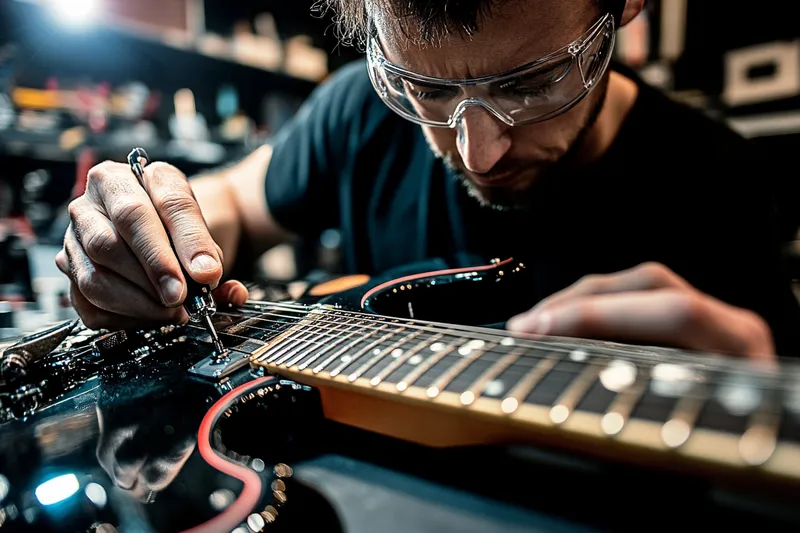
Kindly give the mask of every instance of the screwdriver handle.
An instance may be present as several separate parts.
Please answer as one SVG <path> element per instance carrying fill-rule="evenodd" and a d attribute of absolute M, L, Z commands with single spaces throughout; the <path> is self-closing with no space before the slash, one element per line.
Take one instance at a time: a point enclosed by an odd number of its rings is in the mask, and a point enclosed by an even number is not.
<path fill-rule="evenodd" d="M 216 305 L 211 293 L 211 289 L 209 285 L 199 283 L 192 278 L 181 263 L 181 270 L 187 285 L 187 295 L 185 300 L 183 306 L 190 318 L 194 322 L 200 322 L 204 320 L 204 316 L 212 316 L 216 311 Z M 134 174 L 142 187 L 144 187 L 144 168 L 150 161 L 149 157 L 144 149 L 136 147 L 132 150 L 128 157 L 128 162 Z M 176 251 L 172 238 L 168 235 L 169 242 L 174 253 Z"/>

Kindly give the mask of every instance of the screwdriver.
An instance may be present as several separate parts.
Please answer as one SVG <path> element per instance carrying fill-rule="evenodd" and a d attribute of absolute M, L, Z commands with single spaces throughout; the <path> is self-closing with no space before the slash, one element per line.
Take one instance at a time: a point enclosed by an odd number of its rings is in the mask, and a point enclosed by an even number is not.
<path fill-rule="evenodd" d="M 222 344 L 211 318 L 216 313 L 216 305 L 211 293 L 210 286 L 198 283 L 190 276 L 181 263 L 181 269 L 187 284 L 187 296 L 183 305 L 192 322 L 203 323 L 211 337 L 215 352 L 218 357 L 225 354 L 226 350 Z M 143 148 L 136 147 L 128 154 L 128 161 L 132 171 L 140 184 L 144 189 L 144 168 L 150 161 L 148 154 Z M 174 252 L 175 250 L 171 237 L 167 235 Z"/>

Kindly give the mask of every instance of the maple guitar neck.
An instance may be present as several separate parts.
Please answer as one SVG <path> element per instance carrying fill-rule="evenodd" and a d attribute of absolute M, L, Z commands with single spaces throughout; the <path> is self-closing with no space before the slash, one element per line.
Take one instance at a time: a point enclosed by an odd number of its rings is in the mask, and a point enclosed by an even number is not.
<path fill-rule="evenodd" d="M 793 361 L 765 367 L 747 361 L 657 348 L 642 348 L 612 343 L 561 339 L 533 340 L 502 331 L 389 317 L 320 306 L 274 313 L 274 304 L 264 303 L 260 308 L 275 315 L 290 311 L 298 316 L 290 325 L 250 353 L 251 365 L 320 389 L 325 417 L 335 421 L 404 440 L 437 447 L 489 444 L 537 444 L 652 465 L 777 484 L 800 484 L 800 371 Z M 268 318 L 253 317 L 234 328 L 256 328 Z"/>

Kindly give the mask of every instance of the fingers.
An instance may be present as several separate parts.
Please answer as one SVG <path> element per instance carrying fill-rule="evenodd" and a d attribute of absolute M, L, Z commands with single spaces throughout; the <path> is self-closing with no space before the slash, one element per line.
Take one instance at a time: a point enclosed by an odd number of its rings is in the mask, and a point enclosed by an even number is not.
<path fill-rule="evenodd" d="M 751 313 L 728 305 L 694 291 L 666 289 L 655 291 L 641 291 L 583 296 L 564 301 L 539 312 L 529 312 L 513 318 L 507 325 L 510 330 L 544 335 L 619 340 L 667 345 L 679 348 L 739 355 L 762 359 L 774 357 L 774 349 L 768 327 L 760 318 Z"/>
<path fill-rule="evenodd" d="M 96 330 L 105 329 L 111 330 L 132 329 L 151 329 L 167 323 L 177 323 L 184 324 L 188 321 L 188 317 L 183 309 L 176 310 L 177 318 L 169 320 L 161 320 L 134 318 L 100 309 L 87 300 L 80 292 L 75 283 L 71 283 L 70 294 L 71 303 L 83 322 L 88 328 Z"/>
<path fill-rule="evenodd" d="M 632 291 L 643 291 L 669 288 L 684 289 L 693 289 L 686 281 L 662 264 L 651 262 L 647 262 L 627 270 L 611 274 L 585 276 L 567 288 L 541 301 L 534 309 L 542 309 L 573 298 L 594 294 L 602 294 Z"/>
<path fill-rule="evenodd" d="M 221 285 L 212 293 L 215 300 L 219 303 L 229 303 L 238 306 L 245 304 L 249 296 L 249 293 L 245 286 L 240 282 L 231 280 L 232 281 L 227 281 Z"/>
<path fill-rule="evenodd" d="M 131 318 L 145 319 L 151 322 L 156 321 L 167 322 L 176 320 L 181 310 L 165 307 L 153 299 L 143 290 L 118 274 L 93 262 L 84 252 L 72 231 L 68 231 L 65 237 L 64 249 L 69 270 L 68 274 L 83 298 L 93 306 L 101 310 L 113 313 L 120 313 Z"/>
<path fill-rule="evenodd" d="M 222 259 L 220 250 L 209 233 L 199 207 L 195 200 L 188 182 L 184 175 L 173 166 L 156 162 L 145 167 L 145 186 L 162 221 L 172 239 L 179 259 L 194 280 L 216 288 L 222 275 Z"/>
<path fill-rule="evenodd" d="M 83 196 L 71 202 L 69 207 L 71 224 L 65 239 L 70 240 L 75 239 L 79 246 L 93 263 L 108 268 L 130 281 L 144 290 L 155 299 L 160 298 L 142 266 L 109 219 L 104 216 L 87 197 Z"/>
<path fill-rule="evenodd" d="M 175 307 L 181 304 L 185 297 L 186 289 L 178 260 L 173 252 L 162 222 L 147 193 L 138 182 L 127 165 L 112 163 L 103 163 L 90 170 L 87 181 L 87 195 L 94 204 L 101 207 L 104 215 L 109 219 L 135 256 L 152 284 L 156 288 L 164 306 Z"/>

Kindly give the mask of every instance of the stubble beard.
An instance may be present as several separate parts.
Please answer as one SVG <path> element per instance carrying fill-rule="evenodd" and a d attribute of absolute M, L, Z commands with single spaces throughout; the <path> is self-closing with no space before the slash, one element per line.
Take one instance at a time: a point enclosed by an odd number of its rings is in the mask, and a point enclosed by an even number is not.
<path fill-rule="evenodd" d="M 441 159 L 450 171 L 452 176 L 465 187 L 467 194 L 478 202 L 481 206 L 500 211 L 509 211 L 525 209 L 529 207 L 535 187 L 519 190 L 508 188 L 499 187 L 488 190 L 479 188 L 464 173 L 463 169 L 456 161 L 453 154 L 449 152 L 445 154 L 438 152 L 426 136 L 429 145 L 437 158 Z M 573 164 L 590 129 L 595 125 L 606 100 L 608 84 L 607 80 L 598 89 L 601 95 L 593 104 L 584 124 L 577 132 L 568 149 L 557 161 L 541 169 L 534 181 L 538 182 L 551 179 L 563 172 Z"/>

